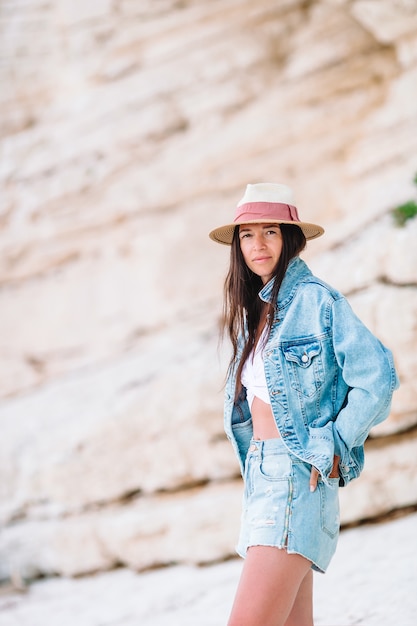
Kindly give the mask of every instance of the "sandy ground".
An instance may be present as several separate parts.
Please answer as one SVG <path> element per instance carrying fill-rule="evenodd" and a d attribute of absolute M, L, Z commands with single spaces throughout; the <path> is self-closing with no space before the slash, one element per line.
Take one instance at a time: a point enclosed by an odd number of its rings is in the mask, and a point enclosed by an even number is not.
<path fill-rule="evenodd" d="M 217 565 L 199 568 L 180 566 L 139 574 L 123 569 L 80 579 L 50 579 L 32 584 L 27 593 L 0 593 L 0 626 L 7 626 L 159 626 L 225 626 L 243 561 L 238 559 Z M 415 626 L 417 622 L 417 513 L 377 525 L 369 525 L 343 531 L 337 553 L 326 575 L 315 574 L 315 626 Z"/>

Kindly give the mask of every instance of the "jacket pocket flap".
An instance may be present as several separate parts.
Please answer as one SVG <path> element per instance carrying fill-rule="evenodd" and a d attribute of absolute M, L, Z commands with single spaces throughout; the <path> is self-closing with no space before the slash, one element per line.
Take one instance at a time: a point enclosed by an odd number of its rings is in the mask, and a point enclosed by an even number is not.
<path fill-rule="evenodd" d="M 318 342 L 313 342 L 306 344 L 292 345 L 284 347 L 284 355 L 287 360 L 294 362 L 301 367 L 305 368 L 309 366 L 313 358 L 318 355 L 321 351 L 321 344 Z"/>

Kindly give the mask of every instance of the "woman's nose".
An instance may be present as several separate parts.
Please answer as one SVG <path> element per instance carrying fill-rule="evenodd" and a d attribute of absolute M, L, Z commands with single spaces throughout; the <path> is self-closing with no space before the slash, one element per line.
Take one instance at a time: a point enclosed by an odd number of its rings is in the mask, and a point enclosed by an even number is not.
<path fill-rule="evenodd" d="M 265 243 L 264 238 L 260 235 L 256 235 L 254 238 L 254 249 L 259 250 L 257 249 L 261 249 L 265 247 Z"/>

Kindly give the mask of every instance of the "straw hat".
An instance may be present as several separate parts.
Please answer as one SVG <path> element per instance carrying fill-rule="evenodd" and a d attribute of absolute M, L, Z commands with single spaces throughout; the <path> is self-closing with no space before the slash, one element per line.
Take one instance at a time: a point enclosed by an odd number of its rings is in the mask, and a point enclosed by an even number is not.
<path fill-rule="evenodd" d="M 244 196 L 237 205 L 234 222 L 217 228 L 209 233 L 209 237 L 216 242 L 227 245 L 231 245 L 235 227 L 240 224 L 251 224 L 262 223 L 271 224 L 275 223 L 282 224 L 291 224 L 299 226 L 308 240 L 319 237 L 324 233 L 324 229 L 320 226 L 312 223 L 302 222 L 299 218 L 297 209 L 295 205 L 292 191 L 287 185 L 270 183 L 247 184 Z"/>

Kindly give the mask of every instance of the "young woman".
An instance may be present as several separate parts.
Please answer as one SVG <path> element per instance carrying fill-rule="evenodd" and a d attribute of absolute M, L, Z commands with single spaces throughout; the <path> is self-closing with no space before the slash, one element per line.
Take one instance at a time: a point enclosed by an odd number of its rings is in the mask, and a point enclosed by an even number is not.
<path fill-rule="evenodd" d="M 228 372 L 225 396 L 225 430 L 237 454 L 245 484 L 241 527 L 237 551 L 245 560 L 228 626 L 313 626 L 312 569 L 325 572 L 335 550 L 339 532 L 338 489 L 360 474 L 364 461 L 364 442 L 371 427 L 388 417 L 393 390 L 398 384 L 391 354 L 358 319 L 343 296 L 314 275 L 298 256 L 309 240 L 324 234 L 320 226 L 300 221 L 290 189 L 284 185 L 261 183 L 248 186 L 237 208 L 234 222 L 209 233 L 214 241 L 231 246 L 230 268 L 225 283 L 224 327 L 230 336 L 233 352 Z"/>

